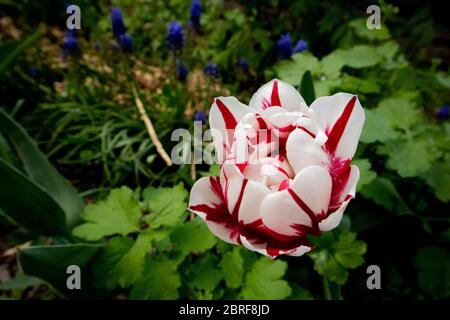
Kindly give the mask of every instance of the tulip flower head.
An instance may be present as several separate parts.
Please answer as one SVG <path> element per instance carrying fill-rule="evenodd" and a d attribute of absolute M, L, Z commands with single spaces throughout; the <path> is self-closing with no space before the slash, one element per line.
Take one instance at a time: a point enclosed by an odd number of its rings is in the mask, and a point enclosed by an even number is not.
<path fill-rule="evenodd" d="M 212 233 L 224 241 L 241 246 L 273 258 L 283 254 L 299 256 L 312 250 L 313 246 L 308 240 L 308 236 L 318 236 L 337 227 L 349 202 L 354 197 L 359 175 L 359 168 L 351 164 L 364 122 L 364 111 L 356 96 L 348 93 L 339 93 L 332 96 L 318 98 L 308 107 L 302 97 L 294 87 L 282 81 L 275 79 L 264 85 L 253 95 L 248 106 L 241 103 L 234 97 L 216 97 L 209 112 L 209 121 L 220 168 L 220 176 L 203 177 L 194 184 L 190 197 L 189 210 L 202 218 Z"/>

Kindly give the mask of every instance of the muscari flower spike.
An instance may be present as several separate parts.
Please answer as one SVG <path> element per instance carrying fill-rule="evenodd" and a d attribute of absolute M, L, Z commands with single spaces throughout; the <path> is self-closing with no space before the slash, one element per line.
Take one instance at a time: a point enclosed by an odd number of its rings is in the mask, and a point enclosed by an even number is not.
<path fill-rule="evenodd" d="M 207 122 L 206 121 L 206 115 L 204 111 L 197 111 L 194 115 L 194 121 L 201 121 L 203 123 Z"/>
<path fill-rule="evenodd" d="M 79 49 L 78 45 L 78 41 L 76 37 L 76 31 L 74 30 L 69 30 L 67 31 L 66 31 L 63 39 L 62 50 L 62 57 L 64 58 L 71 54 L 75 54 L 78 50 Z"/>
<path fill-rule="evenodd" d="M 208 63 L 204 69 L 204 73 L 209 76 L 213 77 L 217 77 L 219 72 L 218 69 L 218 65 L 215 63 Z"/>
<path fill-rule="evenodd" d="M 301 39 L 296 43 L 292 51 L 294 53 L 299 53 L 304 51 L 308 49 L 308 44 L 305 40 Z"/>
<path fill-rule="evenodd" d="M 167 34 L 167 40 L 170 48 L 175 51 L 179 50 L 183 47 L 184 43 L 184 37 L 183 30 L 181 24 L 176 21 L 174 21 L 169 24 Z"/>
<path fill-rule="evenodd" d="M 120 36 L 126 33 L 126 28 L 123 21 L 122 11 L 118 8 L 112 8 L 111 11 L 110 15 L 112 26 L 114 36 L 118 38 Z"/>
<path fill-rule="evenodd" d="M 238 61 L 237 65 L 244 71 L 248 71 L 249 67 L 249 63 L 247 59 L 244 57 L 243 57 Z"/>
<path fill-rule="evenodd" d="M 292 41 L 291 37 L 289 33 L 287 33 L 280 36 L 277 47 L 278 55 L 281 59 L 289 59 L 292 55 Z"/>
<path fill-rule="evenodd" d="M 127 33 L 120 35 L 118 39 L 121 47 L 125 52 L 131 52 L 132 50 L 132 37 Z"/>
<path fill-rule="evenodd" d="M 190 9 L 190 23 L 194 28 L 198 29 L 200 26 L 200 19 L 202 11 L 201 1 L 199 0 L 193 0 Z"/>
<path fill-rule="evenodd" d="M 188 69 L 187 68 L 183 63 L 178 60 L 177 60 L 176 64 L 176 68 L 178 79 L 181 81 L 185 81 L 188 73 Z"/>
<path fill-rule="evenodd" d="M 450 106 L 446 105 L 448 106 L 443 106 L 439 108 L 435 114 L 436 118 L 441 119 L 449 119 L 450 117 Z"/>

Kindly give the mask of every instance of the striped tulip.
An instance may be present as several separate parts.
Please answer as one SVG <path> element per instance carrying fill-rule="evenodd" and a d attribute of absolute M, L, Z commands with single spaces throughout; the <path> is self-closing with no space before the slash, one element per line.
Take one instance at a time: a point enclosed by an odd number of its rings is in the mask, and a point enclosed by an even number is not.
<path fill-rule="evenodd" d="M 312 250 L 313 246 L 307 239 L 308 235 L 317 236 L 338 226 L 349 201 L 354 197 L 359 175 L 359 168 L 351 164 L 364 122 L 364 111 L 356 96 L 345 93 L 339 93 L 332 96 L 318 98 L 308 107 L 296 89 L 285 82 L 275 79 L 266 84 L 255 93 L 247 106 L 241 103 L 234 97 L 219 97 L 214 100 L 210 111 L 209 120 L 217 156 L 221 166 L 220 177 L 203 177 L 194 184 L 190 197 L 189 210 L 201 217 L 213 233 L 224 241 L 239 245 L 273 258 L 281 254 L 299 256 Z"/>

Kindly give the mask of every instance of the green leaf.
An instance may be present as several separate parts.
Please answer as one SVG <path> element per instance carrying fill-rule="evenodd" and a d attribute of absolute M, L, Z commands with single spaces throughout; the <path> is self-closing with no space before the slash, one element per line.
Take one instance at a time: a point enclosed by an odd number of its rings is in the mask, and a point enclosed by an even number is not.
<path fill-rule="evenodd" d="M 450 201 L 450 167 L 448 163 L 434 162 L 431 166 L 430 170 L 425 174 L 424 173 L 424 178 L 428 185 L 430 185 L 435 191 L 436 197 L 443 202 L 447 202 Z"/>
<path fill-rule="evenodd" d="M 244 262 L 242 257 L 240 253 L 240 247 L 235 247 L 232 251 L 228 252 L 223 255 L 222 260 L 220 264 L 223 276 L 227 287 L 232 288 L 238 288 L 242 285 L 243 277 L 245 272 L 244 267 Z"/>
<path fill-rule="evenodd" d="M 113 189 L 110 193 L 105 201 L 101 201 L 95 204 L 89 204 L 82 214 L 82 218 L 87 222 L 73 229 L 73 235 L 89 241 L 98 240 L 105 236 L 110 236 L 115 234 L 126 235 L 130 233 L 139 231 L 140 225 L 141 210 L 132 190 L 127 187 L 122 187 L 119 189 Z"/>
<path fill-rule="evenodd" d="M 349 49 L 339 49 L 339 52 L 345 63 L 347 67 L 354 68 L 365 68 L 373 66 L 377 64 L 381 61 L 381 57 L 375 49 L 374 47 L 367 45 L 356 45 Z"/>
<path fill-rule="evenodd" d="M 25 289 L 32 286 L 35 286 L 43 284 L 45 282 L 41 279 L 33 276 L 21 275 L 17 275 L 17 276 L 2 283 L 0 283 L 0 290 L 8 290 L 21 289 Z"/>
<path fill-rule="evenodd" d="M 84 205 L 76 190 L 55 168 L 48 160 L 44 154 L 40 151 L 33 140 L 29 136 L 25 130 L 12 118 L 2 110 L 0 110 L 0 129 L 10 140 L 24 166 L 26 172 L 32 181 L 41 186 L 55 201 L 64 211 L 66 220 L 67 228 L 71 229 L 75 224 L 79 222 L 79 217 Z"/>
<path fill-rule="evenodd" d="M 155 258 L 147 258 L 143 275 L 136 283 L 132 289 L 130 295 L 130 299 L 159 299 L 164 300 L 177 299 L 179 296 L 178 289 L 181 285 L 181 281 L 177 271 L 178 264 L 164 257 Z"/>
<path fill-rule="evenodd" d="M 292 85 L 297 86 L 300 79 L 302 79 L 304 73 L 308 70 L 313 74 L 320 74 L 320 67 L 319 60 L 310 53 L 308 52 L 304 52 L 301 54 L 294 54 L 291 60 L 285 60 L 277 62 L 274 66 L 275 73 L 279 79 L 287 82 Z"/>
<path fill-rule="evenodd" d="M 337 78 L 340 76 L 342 68 L 345 66 L 345 62 L 342 57 L 339 51 L 334 51 L 321 59 L 320 64 L 320 72 L 328 78 Z"/>
<path fill-rule="evenodd" d="M 144 269 L 146 253 L 150 252 L 152 239 L 150 235 L 143 233 L 142 232 L 127 253 L 126 252 L 114 266 L 109 273 L 109 276 L 106 283 L 108 288 L 113 288 L 117 285 L 126 288 L 135 283 L 142 275 Z"/>
<path fill-rule="evenodd" d="M 446 299 L 450 298 L 450 255 L 447 250 L 439 247 L 422 247 L 418 249 L 414 259 L 414 264 L 419 270 L 417 277 L 420 288 L 428 295 L 435 299 Z"/>
<path fill-rule="evenodd" d="M 199 171 L 200 176 L 204 177 L 215 176 L 219 176 L 220 174 L 220 167 L 218 164 L 214 164 L 210 166 L 208 171 Z"/>
<path fill-rule="evenodd" d="M 39 30 L 34 33 L 26 38 L 22 40 L 12 41 L 0 44 L 0 74 L 2 74 L 14 61 L 23 51 L 32 45 L 38 40 L 41 35 L 41 31 Z"/>
<path fill-rule="evenodd" d="M 436 72 L 436 78 L 438 82 L 446 88 L 450 89 L 450 75 L 447 73 L 442 72 L 438 72 L 437 74 Z"/>
<path fill-rule="evenodd" d="M 187 205 L 185 199 L 188 194 L 181 183 L 172 188 L 159 188 L 149 187 L 143 190 L 143 196 L 144 200 L 148 205 L 149 213 L 145 218 L 146 223 L 151 227 L 155 229 L 164 226 L 172 227 L 181 224 L 186 217 L 186 209 Z"/>
<path fill-rule="evenodd" d="M 99 251 L 98 255 L 94 258 L 92 263 L 93 285 L 94 287 L 99 288 L 104 287 L 111 290 L 117 286 L 117 282 L 111 280 L 110 275 L 112 271 L 126 253 L 130 250 L 134 243 L 132 239 L 128 237 L 114 237 L 108 244 L 102 247 Z"/>
<path fill-rule="evenodd" d="M 200 219 L 195 219 L 185 223 L 179 227 L 174 230 L 170 237 L 174 246 L 174 249 L 187 253 L 194 252 L 203 252 L 210 249 L 215 245 L 217 241 L 215 236 L 210 232 L 204 221 Z"/>
<path fill-rule="evenodd" d="M 404 178 L 417 176 L 425 172 L 431 168 L 431 164 L 441 153 L 431 150 L 427 142 L 428 141 L 414 139 L 416 140 L 408 141 L 405 143 L 393 143 L 387 146 L 387 150 L 389 158 L 386 163 L 386 166 L 391 169 L 396 170 L 399 175 Z M 381 147 L 379 150 L 383 150 Z"/>
<path fill-rule="evenodd" d="M 205 254 L 197 259 L 187 267 L 187 272 L 189 279 L 189 286 L 195 289 L 205 290 L 209 291 L 213 291 L 218 285 L 222 279 L 222 274 L 218 268 L 218 264 L 219 260 L 218 257 L 212 254 Z"/>
<path fill-rule="evenodd" d="M 378 141 L 382 142 L 395 139 L 399 133 L 395 129 L 392 115 L 390 111 L 385 109 L 376 108 L 374 109 L 365 109 L 365 121 L 360 140 L 366 143 L 372 143 Z"/>
<path fill-rule="evenodd" d="M 300 93 L 305 100 L 306 104 L 309 105 L 315 100 L 314 84 L 313 83 L 311 73 L 308 69 L 303 75 L 301 79 L 300 89 Z"/>
<path fill-rule="evenodd" d="M 242 295 L 244 299 L 249 300 L 258 300 L 256 299 L 267 300 L 284 299 L 291 295 L 292 291 L 287 281 L 281 279 L 284 275 L 287 269 L 287 263 L 283 261 L 279 260 L 272 261 L 264 257 L 256 261 L 249 272 L 247 273 L 244 286 L 242 290 Z"/>
<path fill-rule="evenodd" d="M 360 180 L 358 181 L 357 190 L 358 191 L 365 185 L 369 183 L 377 177 L 377 175 L 375 171 L 370 170 L 371 168 L 371 164 L 369 160 L 370 159 L 357 159 L 352 161 L 352 164 L 358 166 L 358 167 L 360 171 Z"/>
<path fill-rule="evenodd" d="M 20 249 L 18 257 L 19 264 L 23 272 L 27 275 L 37 277 L 46 281 L 52 285 L 62 294 L 68 296 L 79 296 L 85 297 L 92 283 L 86 266 L 90 262 L 101 246 L 100 245 L 84 244 L 80 244 L 41 246 L 36 246 Z M 82 290 L 68 290 L 66 283 L 68 276 L 67 267 L 71 265 L 76 265 L 80 267 L 81 271 L 81 286 Z"/>
<path fill-rule="evenodd" d="M 371 29 L 367 28 L 366 23 L 366 18 L 357 18 L 348 23 L 349 25 L 358 37 L 362 39 L 371 41 L 376 40 L 385 40 L 390 38 L 390 34 L 388 28 L 384 25 L 379 29 Z"/>
<path fill-rule="evenodd" d="M 46 191 L 41 187 L 33 182 L 14 167 L 0 159 L 0 207 L 4 213 L 16 223 L 41 235 L 54 236 L 67 236 L 68 232 L 65 221 L 65 215 L 62 209 Z"/>
<path fill-rule="evenodd" d="M 316 249 L 308 255 L 314 260 L 314 268 L 319 274 L 340 285 L 342 285 L 346 283 L 348 276 L 348 269 L 353 269 L 363 264 L 364 262 L 363 256 L 366 251 L 366 245 L 363 241 L 356 240 L 356 234 L 346 230 L 342 230 L 339 234 L 335 231 L 326 233 L 320 237 L 315 239 Z"/>
<path fill-rule="evenodd" d="M 366 198 L 371 199 L 377 204 L 384 207 L 390 211 L 397 211 L 400 213 L 406 213 L 410 211 L 404 202 L 395 186 L 392 181 L 386 178 L 382 177 L 376 177 L 373 181 L 361 188 L 360 193 Z"/>
<path fill-rule="evenodd" d="M 364 260 L 362 256 L 365 254 L 367 248 L 365 243 L 361 241 L 356 240 L 356 234 L 349 232 L 342 232 L 339 237 L 337 242 L 334 243 L 335 257 L 338 262 L 345 267 L 351 269 L 355 268 L 363 264 Z"/>

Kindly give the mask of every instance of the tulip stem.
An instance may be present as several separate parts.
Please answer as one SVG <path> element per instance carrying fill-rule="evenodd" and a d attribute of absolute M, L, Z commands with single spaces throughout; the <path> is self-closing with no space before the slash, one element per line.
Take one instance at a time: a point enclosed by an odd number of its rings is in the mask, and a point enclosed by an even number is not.
<path fill-rule="evenodd" d="M 328 280 L 327 278 L 323 276 L 322 278 L 324 293 L 324 298 L 327 300 L 342 300 L 341 287 L 337 284 Z"/>
<path fill-rule="evenodd" d="M 173 163 L 171 159 L 164 149 L 157 135 L 150 119 L 148 116 L 143 104 L 136 91 L 137 90 L 133 90 L 135 101 L 136 106 L 146 127 L 148 133 L 152 141 L 155 146 L 157 151 L 162 158 L 166 162 L 167 166 L 171 166 Z"/>

